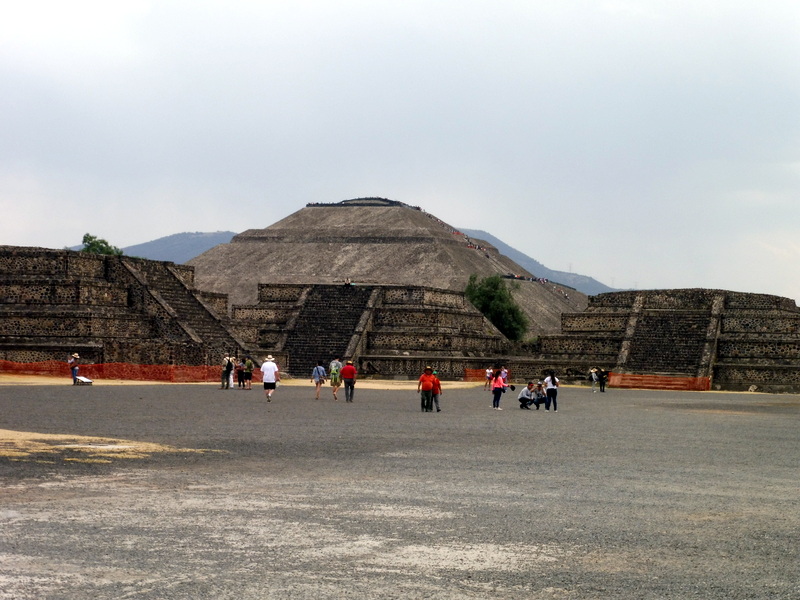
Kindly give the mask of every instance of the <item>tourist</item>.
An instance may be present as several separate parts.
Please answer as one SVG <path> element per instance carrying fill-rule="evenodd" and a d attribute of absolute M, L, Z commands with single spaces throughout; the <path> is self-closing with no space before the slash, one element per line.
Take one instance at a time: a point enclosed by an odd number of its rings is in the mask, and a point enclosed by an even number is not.
<path fill-rule="evenodd" d="M 600 368 L 598 372 L 598 378 L 600 390 L 601 393 L 604 393 L 605 391 L 606 382 L 608 377 L 608 373 L 604 369 Z"/>
<path fill-rule="evenodd" d="M 238 389 L 243 390 L 245 389 L 245 364 L 243 358 L 239 358 L 236 363 L 235 370 L 236 371 L 237 385 Z"/>
<path fill-rule="evenodd" d="M 252 383 L 252 375 L 254 364 L 252 358 L 248 355 L 244 363 L 244 369 L 245 389 L 250 390 Z"/>
<path fill-rule="evenodd" d="M 552 403 L 555 412 L 557 412 L 557 400 L 558 388 L 560 384 L 559 380 L 555 375 L 554 371 L 550 370 L 544 381 L 544 385 L 546 390 L 545 410 L 549 412 L 551 403 Z"/>
<path fill-rule="evenodd" d="M 484 391 L 491 389 L 491 384 L 493 376 L 493 370 L 491 367 L 486 369 L 485 374 L 485 380 Z"/>
<path fill-rule="evenodd" d="M 508 386 L 507 382 L 502 377 L 502 370 L 499 368 L 493 372 L 492 380 L 493 408 L 495 410 L 503 410 L 500 406 L 500 399 Z"/>
<path fill-rule="evenodd" d="M 532 380 L 527 383 L 527 386 L 523 388 L 518 396 L 518 400 L 520 404 L 520 409 L 525 409 L 530 410 L 530 406 L 535 402 L 534 396 L 535 386 L 535 382 Z"/>
<path fill-rule="evenodd" d="M 589 378 L 591 382 L 592 393 L 596 393 L 597 389 L 597 385 L 599 381 L 598 370 L 597 368 L 592 368 L 590 371 Z"/>
<path fill-rule="evenodd" d="M 274 361 L 274 357 L 268 354 L 261 366 L 263 385 L 265 391 L 267 402 L 271 402 L 272 395 L 280 379 L 279 367 Z"/>
<path fill-rule="evenodd" d="M 352 403 L 353 401 L 355 381 L 357 376 L 357 371 L 353 365 L 353 361 L 347 360 L 345 366 L 340 370 L 340 375 L 343 381 L 345 390 L 345 396 L 346 402 Z"/>
<path fill-rule="evenodd" d="M 539 410 L 541 405 L 545 403 L 546 395 L 543 385 L 544 385 L 542 381 L 537 381 L 535 387 L 533 394 L 534 400 L 534 405 L 536 406 L 536 410 Z"/>
<path fill-rule="evenodd" d="M 342 383 L 340 372 L 343 366 L 339 358 L 337 357 L 330 362 L 329 367 L 330 382 L 332 389 L 334 401 L 338 401 L 337 392 Z"/>
<path fill-rule="evenodd" d="M 420 394 L 421 408 L 421 412 L 432 412 L 433 393 L 435 382 L 435 378 L 432 367 L 426 366 L 423 371 L 423 374 L 419 377 L 418 382 L 417 393 Z"/>
<path fill-rule="evenodd" d="M 436 412 L 441 412 L 439 401 L 439 398 L 442 394 L 441 380 L 438 377 L 438 371 L 434 370 L 433 373 L 435 379 L 434 383 L 433 396 L 433 401 L 436 408 Z"/>
<path fill-rule="evenodd" d="M 325 382 L 327 375 L 323 365 L 322 361 L 318 361 L 312 372 L 312 376 L 311 380 L 315 385 L 315 399 L 319 401 L 321 387 Z"/>
<path fill-rule="evenodd" d="M 78 381 L 79 364 L 80 358 L 78 353 L 73 353 L 68 359 L 67 363 L 70 369 L 73 382 L 73 385 L 77 385 Z"/>
<path fill-rule="evenodd" d="M 220 389 L 229 389 L 231 386 L 231 379 L 234 366 L 234 363 L 232 358 L 226 355 L 223 360 L 222 364 L 221 381 L 221 385 Z"/>

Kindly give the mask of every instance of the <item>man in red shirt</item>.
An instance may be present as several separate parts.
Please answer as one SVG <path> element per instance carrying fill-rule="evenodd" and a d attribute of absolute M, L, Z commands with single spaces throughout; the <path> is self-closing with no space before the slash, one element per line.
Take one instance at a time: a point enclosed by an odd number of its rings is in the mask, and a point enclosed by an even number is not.
<path fill-rule="evenodd" d="M 438 377 L 438 372 L 433 370 L 434 379 L 433 398 L 433 402 L 436 408 L 436 412 L 442 412 L 439 404 L 439 398 L 442 394 L 441 380 Z"/>
<path fill-rule="evenodd" d="M 433 391 L 435 386 L 436 378 L 433 374 L 433 370 L 431 366 L 426 366 L 423 373 L 418 380 L 418 388 L 417 392 L 420 393 L 421 401 L 421 410 L 424 412 L 432 412 L 433 408 Z"/>
<path fill-rule="evenodd" d="M 353 402 L 354 387 L 357 373 L 352 361 L 348 360 L 345 365 L 340 371 L 340 375 L 344 385 L 346 402 Z"/>

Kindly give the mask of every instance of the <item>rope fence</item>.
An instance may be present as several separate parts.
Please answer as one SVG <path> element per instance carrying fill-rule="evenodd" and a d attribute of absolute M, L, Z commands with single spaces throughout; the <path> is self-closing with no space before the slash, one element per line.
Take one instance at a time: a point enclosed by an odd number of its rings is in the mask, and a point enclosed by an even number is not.
<path fill-rule="evenodd" d="M 222 366 L 158 365 L 143 365 L 127 363 L 99 363 L 97 364 L 79 364 L 79 375 L 95 380 L 155 381 L 181 383 L 204 382 L 219 382 L 222 374 Z M 0 373 L 9 374 L 71 378 L 70 368 L 65 361 L 49 361 L 26 363 L 0 360 Z M 262 382 L 262 372 L 254 368 L 252 382 Z"/>

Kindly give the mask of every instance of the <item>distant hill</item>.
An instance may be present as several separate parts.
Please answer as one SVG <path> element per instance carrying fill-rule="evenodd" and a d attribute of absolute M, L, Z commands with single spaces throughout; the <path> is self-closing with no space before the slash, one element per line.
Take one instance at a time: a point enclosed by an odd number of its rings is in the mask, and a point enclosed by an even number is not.
<path fill-rule="evenodd" d="M 497 248 L 500 252 L 539 278 L 543 278 L 572 287 L 587 295 L 596 295 L 601 293 L 618 291 L 588 276 L 552 270 L 546 267 L 534 259 L 515 249 L 485 231 L 462 229 L 461 231 L 471 237 L 486 241 Z"/>
<path fill-rule="evenodd" d="M 161 261 L 169 261 L 179 264 L 184 263 L 210 249 L 220 244 L 228 244 L 236 233 L 232 232 L 213 232 L 209 233 L 197 232 L 191 233 L 187 232 L 175 234 L 144 243 L 122 248 L 125 255 Z"/>

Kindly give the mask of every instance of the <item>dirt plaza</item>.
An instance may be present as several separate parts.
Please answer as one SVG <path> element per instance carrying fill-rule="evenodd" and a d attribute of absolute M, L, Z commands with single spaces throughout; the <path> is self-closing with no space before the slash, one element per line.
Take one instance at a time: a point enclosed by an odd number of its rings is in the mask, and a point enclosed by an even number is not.
<path fill-rule="evenodd" d="M 220 391 L 214 384 L 114 385 L 100 381 L 89 387 L 72 386 L 66 381 L 4 381 L 0 387 L 0 599 L 300 599 L 339 598 L 520 599 L 800 598 L 800 396 L 619 390 L 593 394 L 585 387 L 561 388 L 558 413 L 519 410 L 515 394 L 505 394 L 501 411 L 492 411 L 490 395 L 478 385 L 445 383 L 441 413 L 422 413 L 414 383 L 358 383 L 354 403 L 333 402 L 329 389 L 318 402 L 307 380 L 282 385 L 268 404 L 261 389 Z"/>

